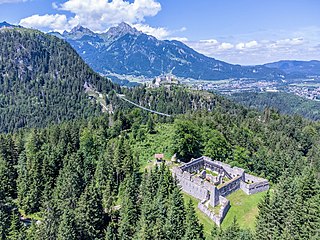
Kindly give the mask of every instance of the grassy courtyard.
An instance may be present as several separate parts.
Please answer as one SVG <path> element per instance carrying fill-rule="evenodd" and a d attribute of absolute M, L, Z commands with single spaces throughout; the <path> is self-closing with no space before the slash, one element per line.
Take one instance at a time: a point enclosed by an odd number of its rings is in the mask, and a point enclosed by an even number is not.
<path fill-rule="evenodd" d="M 257 193 L 252 195 L 247 195 L 241 190 L 239 190 L 235 192 L 226 197 L 230 202 L 231 206 L 223 222 L 221 228 L 225 228 L 231 225 L 232 222 L 234 217 L 236 217 L 241 228 L 245 228 L 254 229 L 256 216 L 258 215 L 258 204 L 262 199 L 266 192 Z"/>
<path fill-rule="evenodd" d="M 224 229 L 231 225 L 234 217 L 236 217 L 241 228 L 245 229 L 249 229 L 253 230 L 255 225 L 255 220 L 258 213 L 258 204 L 262 199 L 265 194 L 265 192 L 255 194 L 251 195 L 246 195 L 242 190 L 238 190 L 227 197 L 230 201 L 231 206 L 221 226 L 223 230 Z M 205 235 L 208 236 L 210 235 L 211 229 L 214 223 L 203 213 L 197 208 L 199 201 L 195 198 L 185 193 L 183 193 L 184 198 L 186 202 L 191 199 L 194 204 L 196 209 L 196 213 L 198 217 L 200 222 L 203 224 L 204 228 Z"/>

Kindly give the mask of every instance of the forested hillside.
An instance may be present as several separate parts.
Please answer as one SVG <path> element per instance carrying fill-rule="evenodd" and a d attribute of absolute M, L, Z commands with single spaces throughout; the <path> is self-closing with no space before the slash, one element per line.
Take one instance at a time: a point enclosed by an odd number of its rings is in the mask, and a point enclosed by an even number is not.
<path fill-rule="evenodd" d="M 89 116 L 100 114 L 101 110 L 99 105 L 96 105 L 90 101 L 84 91 L 84 82 L 93 83 L 101 92 L 108 92 L 112 89 L 118 90 L 119 88 L 106 79 L 101 77 L 90 69 L 70 46 L 64 41 L 52 36 L 33 30 L 19 28 L 13 29 L 8 29 L 2 28 L 0 31 L 0 50 L 1 54 L 0 61 L 0 132 L 7 132 L 21 127 L 44 126 L 50 123 L 56 123 L 77 118 L 86 118 Z"/>
<path fill-rule="evenodd" d="M 212 239 L 253 239 L 257 237 L 261 239 L 276 239 L 317 239 L 320 220 L 319 197 L 319 156 L 320 126 L 318 122 L 313 123 L 298 117 L 282 116 L 272 111 L 261 113 L 235 106 L 228 108 L 216 107 L 211 112 L 203 111 L 179 116 L 173 121 L 169 118 L 155 117 L 139 109 L 129 109 L 119 110 L 112 116 L 105 115 L 88 121 L 71 122 L 40 129 L 25 130 L 0 137 L 1 215 L 1 235 L 11 239 L 204 239 L 202 227 L 195 216 L 194 206 L 184 205 L 181 193 L 167 167 L 152 168 L 142 174 L 145 163 L 140 156 L 153 155 L 156 146 L 170 157 L 175 152 L 180 159 L 185 161 L 203 154 L 245 169 L 268 179 L 272 184 L 272 190 L 261 204 L 256 229 L 257 233 L 240 229 L 236 221 L 225 230 L 218 229 L 212 224 Z M 20 226 L 16 207 L 24 215 L 41 221 L 28 228 Z M 168 133 L 160 130 L 166 126 L 171 130 L 160 145 L 147 141 Z M 109 127 L 111 121 L 114 127 Z"/>
<path fill-rule="evenodd" d="M 183 114 L 189 112 L 195 112 L 201 110 L 212 111 L 216 107 L 221 107 L 225 109 L 235 107 L 235 104 L 229 100 L 223 97 L 206 92 L 196 91 L 191 90 L 186 87 L 181 86 L 168 88 L 163 87 L 152 89 L 142 86 L 123 90 L 126 96 L 126 97 L 134 102 L 158 111 L 170 114 Z"/>
<path fill-rule="evenodd" d="M 65 240 L 128 239 L 193 239 L 263 239 L 319 239 L 320 219 L 320 123 L 310 121 L 299 116 L 284 116 L 269 108 L 261 112 L 240 106 L 224 98 L 210 93 L 194 91 L 181 87 L 150 89 L 139 87 L 131 89 L 121 89 L 92 72 L 66 43 L 54 37 L 50 37 L 36 30 L 1 30 L 1 105 L 1 131 L 9 131 L 0 135 L 0 239 L 46 240 L 51 239 Z M 191 158 L 203 155 L 243 168 L 248 172 L 268 179 L 272 187 L 259 206 L 259 214 L 253 231 L 241 228 L 235 219 L 231 225 L 223 229 L 210 225 L 211 230 L 205 232 L 196 215 L 194 205 L 189 202 L 185 205 L 182 193 L 170 171 L 171 157 L 174 153 L 181 161 L 188 162 Z M 102 114 L 100 109 L 84 92 L 83 86 L 86 81 L 96 87 L 99 92 L 107 94 L 105 100 L 112 111 Z M 123 92 L 127 98 L 145 107 L 175 115 L 171 118 L 153 115 L 120 99 L 112 89 Z M 151 156 L 162 151 L 170 164 L 154 167 Z M 20 216 L 31 219 L 31 226 L 24 226 Z"/>
<path fill-rule="evenodd" d="M 234 94 L 227 97 L 236 102 L 244 105 L 248 107 L 252 107 L 258 109 L 262 111 L 266 108 L 272 108 L 279 111 L 280 113 L 293 115 L 297 114 L 310 119 L 315 120 L 320 120 L 320 101 L 315 101 L 309 100 L 292 94 L 280 92 L 276 93 L 255 93 L 240 93 Z"/>

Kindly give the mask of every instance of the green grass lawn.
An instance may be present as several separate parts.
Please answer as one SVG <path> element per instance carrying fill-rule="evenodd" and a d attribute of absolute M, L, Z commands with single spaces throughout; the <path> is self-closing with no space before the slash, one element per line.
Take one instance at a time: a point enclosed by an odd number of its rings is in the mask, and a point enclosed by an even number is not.
<path fill-rule="evenodd" d="M 257 209 L 258 204 L 262 199 L 266 192 L 259 193 L 251 195 L 246 195 L 242 190 L 238 190 L 227 197 L 230 201 L 231 206 L 226 216 L 221 225 L 222 229 L 224 229 L 231 225 L 234 217 L 236 217 L 239 224 L 242 229 L 248 229 L 253 230 L 255 225 L 255 220 L 258 213 L 258 207 Z M 204 227 L 204 232 L 206 237 L 209 236 L 214 223 L 203 213 L 197 208 L 199 201 L 195 198 L 185 193 L 183 193 L 184 198 L 186 203 L 190 199 L 191 199 L 196 209 L 196 213 L 199 219 L 200 223 L 202 223 Z"/>
<path fill-rule="evenodd" d="M 234 217 L 236 217 L 241 228 L 245 228 L 254 229 L 256 216 L 258 215 L 258 207 L 257 209 L 258 204 L 262 199 L 266 192 L 257 193 L 252 195 L 247 195 L 241 190 L 239 190 L 235 192 L 226 197 L 230 202 L 231 206 L 221 226 L 223 229 L 231 225 L 232 222 Z"/>

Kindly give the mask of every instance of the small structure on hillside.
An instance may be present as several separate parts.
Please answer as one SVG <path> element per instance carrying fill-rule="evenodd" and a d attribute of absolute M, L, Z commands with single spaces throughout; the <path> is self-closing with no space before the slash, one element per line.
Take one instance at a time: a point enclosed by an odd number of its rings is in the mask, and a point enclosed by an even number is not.
<path fill-rule="evenodd" d="M 157 153 L 159 154 L 155 154 L 154 156 L 156 160 L 156 164 L 159 164 L 163 162 L 164 160 L 164 154 L 162 153 Z"/>
<path fill-rule="evenodd" d="M 232 167 L 229 165 L 218 161 L 214 161 L 207 157 L 203 156 L 193 160 L 179 167 L 173 168 L 172 172 L 178 180 L 183 191 L 200 200 L 198 208 L 218 225 L 221 224 L 230 207 L 230 201 L 225 197 L 233 192 L 240 189 L 248 195 L 268 190 L 269 188 L 269 182 L 265 179 L 245 173 L 245 170 L 237 167 Z"/>

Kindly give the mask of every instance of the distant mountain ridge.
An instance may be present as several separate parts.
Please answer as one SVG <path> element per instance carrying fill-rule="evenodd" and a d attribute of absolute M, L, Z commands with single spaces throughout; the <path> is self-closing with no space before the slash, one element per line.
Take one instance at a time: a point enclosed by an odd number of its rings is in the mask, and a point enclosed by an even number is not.
<path fill-rule="evenodd" d="M 122 75 L 142 76 L 148 78 L 152 78 L 161 74 L 171 72 L 178 77 L 187 78 L 209 80 L 215 80 L 233 78 L 279 79 L 285 78 L 285 73 L 278 69 L 271 69 L 265 66 L 243 66 L 231 64 L 211 58 L 197 52 L 181 42 L 173 40 L 159 40 L 152 36 L 143 33 L 125 23 L 122 23 L 117 26 L 110 28 L 106 33 L 95 33 L 89 29 L 79 26 L 73 28 L 70 32 L 58 33 L 51 33 L 69 42 L 73 47 L 94 70 L 100 73 L 111 76 L 115 74 Z"/>
<path fill-rule="evenodd" d="M 272 68 L 276 68 L 283 71 L 291 76 L 298 76 L 296 77 L 303 76 L 311 76 L 313 75 L 320 76 L 320 61 L 315 60 L 307 61 L 287 60 L 283 60 L 281 61 L 264 64 L 264 66 Z"/>
<path fill-rule="evenodd" d="M 22 27 L 18 25 L 14 25 L 7 23 L 9 22 L 3 21 L 5 22 L 0 22 L 0 28 L 6 27 L 7 28 L 12 28 L 17 27 L 21 28 Z"/>

